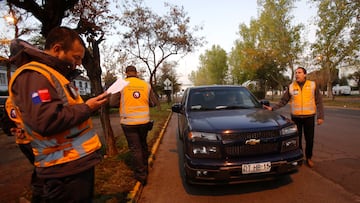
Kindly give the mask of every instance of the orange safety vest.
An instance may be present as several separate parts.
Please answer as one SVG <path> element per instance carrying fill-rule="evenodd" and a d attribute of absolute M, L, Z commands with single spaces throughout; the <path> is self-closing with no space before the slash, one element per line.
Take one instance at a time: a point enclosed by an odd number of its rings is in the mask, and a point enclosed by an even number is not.
<path fill-rule="evenodd" d="M 72 161 L 84 157 L 93 152 L 101 148 L 101 143 L 99 137 L 93 129 L 91 119 L 89 119 L 76 126 L 50 136 L 42 136 L 38 133 L 32 130 L 29 126 L 24 123 L 20 116 L 21 123 L 26 133 L 32 138 L 31 143 L 35 157 L 35 161 L 34 165 L 38 167 L 47 167 Z M 24 65 L 16 70 L 9 84 L 9 96 L 14 102 L 12 88 L 13 83 L 20 73 L 25 70 L 32 70 L 40 73 L 46 77 L 55 88 L 63 101 L 64 105 L 73 105 L 83 103 L 82 98 L 77 94 L 75 98 L 72 97 L 71 89 L 69 87 L 70 82 L 61 74 L 52 68 L 37 62 L 31 62 Z M 16 108 L 19 108 L 15 105 Z"/>
<path fill-rule="evenodd" d="M 15 142 L 18 144 L 28 144 L 30 143 L 32 139 L 31 136 L 24 131 L 24 127 L 21 118 L 20 110 L 15 105 L 11 98 L 12 97 L 8 97 L 6 101 L 5 106 L 7 113 L 8 114 L 10 119 L 15 123 L 19 131 L 20 129 L 21 131 L 21 133 L 16 133 L 15 138 Z"/>
<path fill-rule="evenodd" d="M 127 125 L 135 125 L 144 124 L 148 123 L 150 119 L 149 108 L 149 101 L 150 85 L 144 81 L 138 78 L 134 77 L 129 77 L 129 78 L 124 79 L 130 83 L 121 91 L 120 102 L 120 109 L 119 107 L 120 115 L 120 123 Z"/>
<path fill-rule="evenodd" d="M 315 94 L 316 83 L 313 81 L 306 80 L 302 88 L 302 90 L 300 87 L 297 82 L 293 82 L 289 87 L 289 92 L 291 96 L 290 104 L 291 110 L 291 114 L 294 115 L 313 115 L 316 113 Z"/>

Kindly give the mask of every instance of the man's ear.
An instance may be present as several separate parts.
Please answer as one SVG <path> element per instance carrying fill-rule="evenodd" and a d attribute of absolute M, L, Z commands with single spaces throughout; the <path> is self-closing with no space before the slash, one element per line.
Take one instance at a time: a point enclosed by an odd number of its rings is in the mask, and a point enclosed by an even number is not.
<path fill-rule="evenodd" d="M 55 56 L 59 56 L 61 51 L 62 51 L 62 48 L 60 44 L 55 44 L 50 50 Z"/>

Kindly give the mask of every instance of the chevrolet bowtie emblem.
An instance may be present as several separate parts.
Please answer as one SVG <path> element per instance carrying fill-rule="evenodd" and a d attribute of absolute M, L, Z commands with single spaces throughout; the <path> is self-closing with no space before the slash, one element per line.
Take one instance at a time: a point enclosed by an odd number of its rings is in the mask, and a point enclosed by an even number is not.
<path fill-rule="evenodd" d="M 248 139 L 250 140 L 246 140 L 245 144 L 250 145 L 255 145 L 260 143 L 260 140 L 258 139 Z"/>

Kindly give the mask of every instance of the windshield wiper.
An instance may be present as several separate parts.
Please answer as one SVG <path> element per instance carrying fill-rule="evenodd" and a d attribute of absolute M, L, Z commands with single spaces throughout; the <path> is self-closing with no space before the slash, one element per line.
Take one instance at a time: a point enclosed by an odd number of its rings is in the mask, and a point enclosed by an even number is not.
<path fill-rule="evenodd" d="M 202 111 L 215 110 L 214 108 L 211 108 L 199 106 L 192 106 L 191 109 L 191 111 Z"/>
<path fill-rule="evenodd" d="M 247 109 L 250 107 L 246 106 L 232 105 L 230 106 L 217 106 L 216 109 Z"/>

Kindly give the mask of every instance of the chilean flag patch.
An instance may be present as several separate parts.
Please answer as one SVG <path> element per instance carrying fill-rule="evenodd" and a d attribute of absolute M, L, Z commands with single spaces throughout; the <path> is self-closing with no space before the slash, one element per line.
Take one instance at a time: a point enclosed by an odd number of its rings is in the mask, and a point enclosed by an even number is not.
<path fill-rule="evenodd" d="M 34 104 L 45 103 L 45 102 L 49 102 L 51 101 L 51 97 L 48 89 L 43 89 L 39 90 L 35 92 L 33 92 L 31 96 L 32 96 L 32 100 Z"/>

